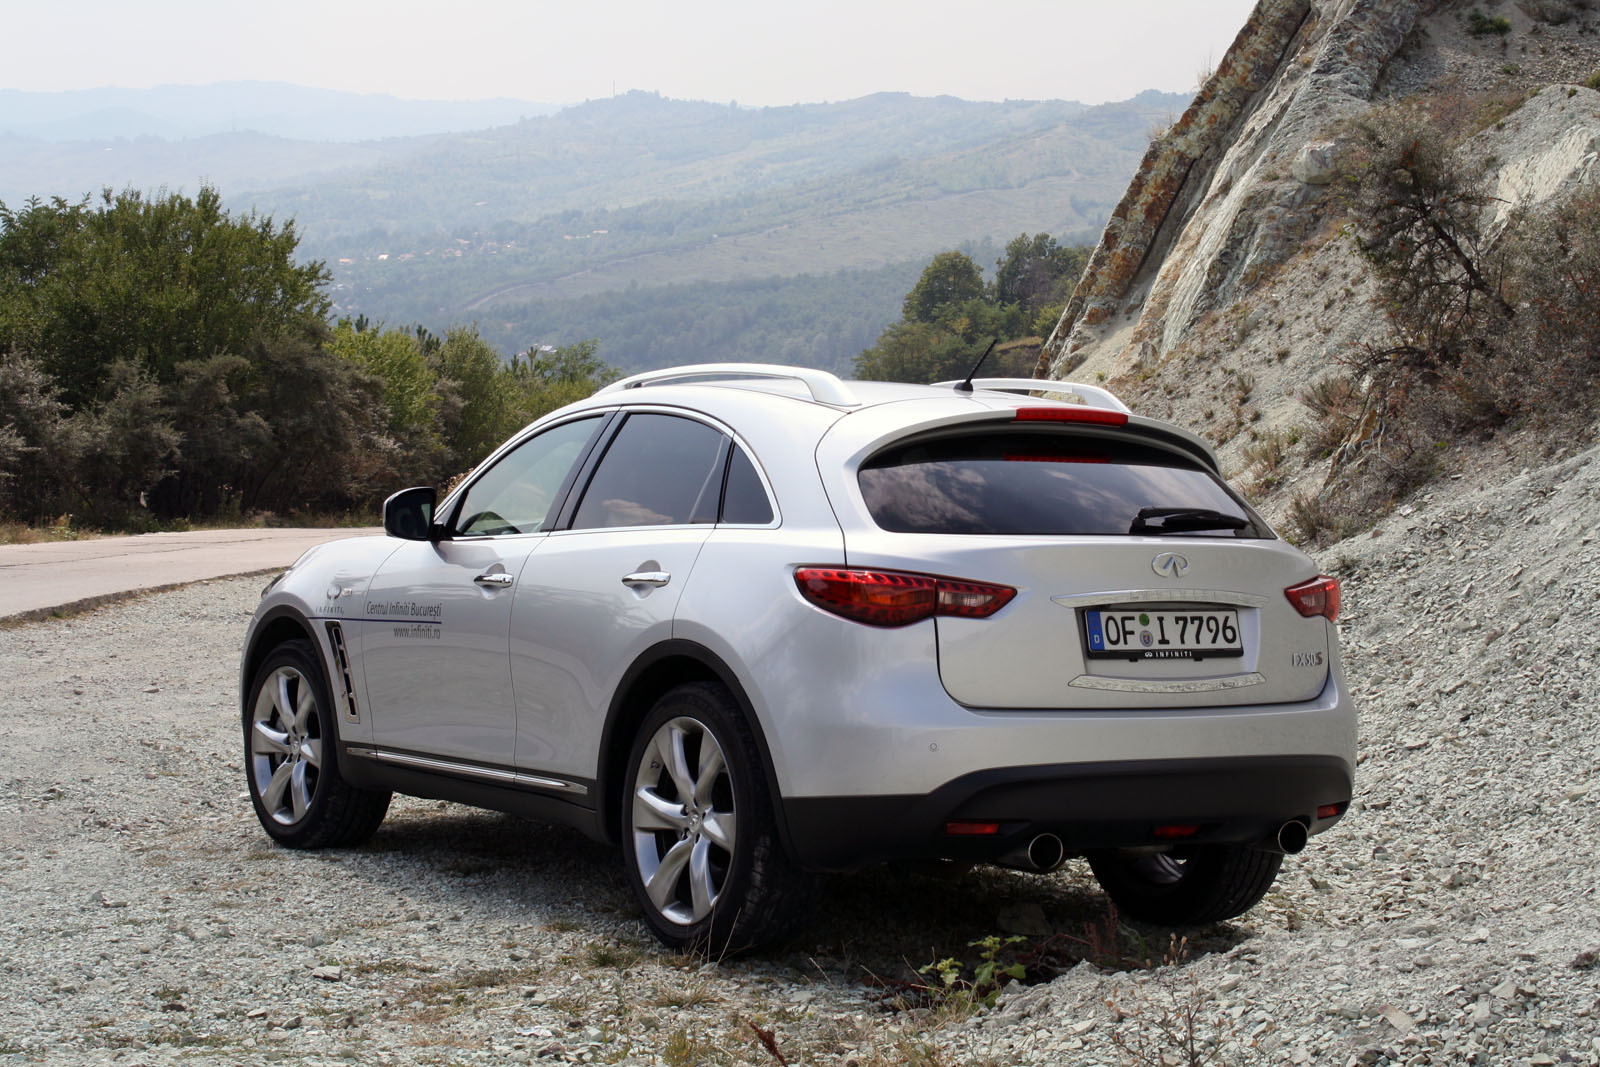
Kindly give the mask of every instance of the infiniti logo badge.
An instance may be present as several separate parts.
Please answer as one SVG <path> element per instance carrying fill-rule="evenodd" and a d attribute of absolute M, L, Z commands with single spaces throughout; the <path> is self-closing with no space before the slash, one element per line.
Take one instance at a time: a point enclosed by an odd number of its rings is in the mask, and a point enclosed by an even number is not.
<path fill-rule="evenodd" d="M 1159 575 L 1170 578 L 1176 578 L 1183 577 L 1189 568 L 1189 561 L 1182 555 L 1172 552 L 1167 552 L 1156 556 L 1152 562 L 1152 569 Z"/>

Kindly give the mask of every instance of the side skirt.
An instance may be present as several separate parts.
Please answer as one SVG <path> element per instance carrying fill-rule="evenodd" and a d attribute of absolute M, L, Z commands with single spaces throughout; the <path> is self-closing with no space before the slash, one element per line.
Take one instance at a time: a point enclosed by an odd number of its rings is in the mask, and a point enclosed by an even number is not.
<path fill-rule="evenodd" d="M 364 789 L 387 790 L 421 798 L 443 800 L 520 816 L 536 821 L 573 827 L 596 840 L 606 840 L 599 813 L 591 806 L 591 783 L 562 780 L 515 771 L 375 749 L 364 745 L 341 745 L 341 772 L 350 783 Z"/>

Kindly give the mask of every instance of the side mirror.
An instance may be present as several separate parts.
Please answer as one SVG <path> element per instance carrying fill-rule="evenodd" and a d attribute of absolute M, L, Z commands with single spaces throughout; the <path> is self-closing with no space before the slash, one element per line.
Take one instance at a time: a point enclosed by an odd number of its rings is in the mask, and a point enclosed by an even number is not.
<path fill-rule="evenodd" d="M 390 496 L 385 502 L 383 508 L 383 521 L 385 533 L 390 536 L 410 541 L 427 541 L 434 540 L 432 522 L 436 499 L 436 490 L 430 486 L 404 489 Z"/>

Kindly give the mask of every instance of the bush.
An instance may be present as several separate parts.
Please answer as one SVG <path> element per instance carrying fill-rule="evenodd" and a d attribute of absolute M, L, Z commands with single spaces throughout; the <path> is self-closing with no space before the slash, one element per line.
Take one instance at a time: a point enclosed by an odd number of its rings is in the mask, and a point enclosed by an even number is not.
<path fill-rule="evenodd" d="M 1463 165 L 1443 122 L 1412 110 L 1378 116 L 1361 127 L 1363 153 L 1350 203 L 1358 247 L 1371 263 L 1388 326 L 1387 333 L 1344 357 L 1348 372 L 1314 381 L 1298 398 L 1317 416 L 1309 436 L 1314 449 L 1334 457 L 1333 479 L 1322 494 L 1290 503 L 1290 525 L 1298 537 L 1312 542 L 1347 535 L 1438 474 L 1445 449 L 1462 438 L 1488 439 L 1508 427 L 1530 423 L 1579 437 L 1593 432 L 1593 404 L 1600 391 L 1600 189 L 1590 188 L 1555 208 L 1533 215 L 1515 214 L 1502 233 L 1487 232 L 1482 172 Z"/>
<path fill-rule="evenodd" d="M 1495 16 L 1488 16 L 1478 10 L 1474 10 L 1467 15 L 1468 32 L 1473 36 L 1500 35 L 1508 34 L 1511 29 L 1511 24 L 1509 20 L 1503 17 Z"/>

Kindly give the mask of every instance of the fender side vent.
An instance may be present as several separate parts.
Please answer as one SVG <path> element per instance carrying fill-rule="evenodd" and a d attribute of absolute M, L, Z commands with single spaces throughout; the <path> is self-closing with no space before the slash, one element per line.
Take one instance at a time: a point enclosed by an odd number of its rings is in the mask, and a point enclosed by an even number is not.
<path fill-rule="evenodd" d="M 346 705 L 345 721 L 352 723 L 360 723 L 360 717 L 341 625 L 336 622 L 327 622 L 326 628 L 342 682 L 343 694 Z"/>

